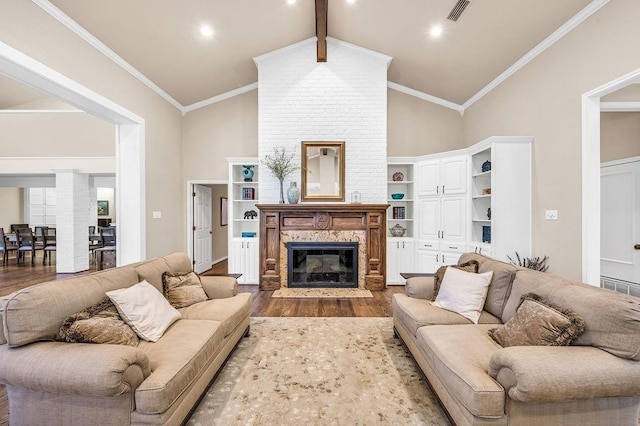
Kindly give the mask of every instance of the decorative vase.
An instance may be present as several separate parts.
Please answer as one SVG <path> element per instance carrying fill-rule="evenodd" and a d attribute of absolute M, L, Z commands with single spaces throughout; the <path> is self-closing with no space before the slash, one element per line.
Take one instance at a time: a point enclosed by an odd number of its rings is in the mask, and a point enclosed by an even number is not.
<path fill-rule="evenodd" d="M 281 179 L 279 180 L 280 188 L 280 199 L 279 203 L 282 204 L 284 204 L 285 203 L 284 198 L 283 183 L 283 179 Z"/>
<path fill-rule="evenodd" d="M 291 204 L 297 204 L 299 200 L 300 196 L 300 191 L 298 187 L 297 186 L 297 182 L 294 181 L 290 183 L 290 187 L 287 192 L 287 199 L 290 205 Z"/>
<path fill-rule="evenodd" d="M 481 171 L 483 172 L 487 172 L 491 170 L 491 161 L 487 160 L 481 166 Z"/>
<path fill-rule="evenodd" d="M 242 171 L 242 175 L 244 179 L 244 182 L 252 182 L 252 179 L 254 175 L 253 167 L 255 166 L 251 165 L 242 165 L 243 169 Z"/>

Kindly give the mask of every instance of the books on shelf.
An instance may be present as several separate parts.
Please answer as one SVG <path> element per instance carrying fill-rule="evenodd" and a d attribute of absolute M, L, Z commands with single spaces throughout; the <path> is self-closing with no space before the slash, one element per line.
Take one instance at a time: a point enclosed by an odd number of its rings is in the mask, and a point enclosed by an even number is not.
<path fill-rule="evenodd" d="M 406 219 L 406 211 L 405 207 L 393 207 L 392 214 L 392 218 L 395 219 Z"/>
<path fill-rule="evenodd" d="M 244 200 L 255 200 L 255 188 L 249 187 L 243 187 L 242 190 L 241 199 Z"/>

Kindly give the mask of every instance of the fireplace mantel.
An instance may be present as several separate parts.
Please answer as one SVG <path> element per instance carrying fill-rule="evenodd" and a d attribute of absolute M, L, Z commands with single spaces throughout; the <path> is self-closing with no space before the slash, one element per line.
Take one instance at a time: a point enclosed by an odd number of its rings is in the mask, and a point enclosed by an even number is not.
<path fill-rule="evenodd" d="M 347 231 L 358 230 L 365 231 L 366 239 L 366 261 L 365 288 L 372 290 L 383 290 L 386 285 L 385 275 L 386 269 L 386 211 L 389 204 L 259 204 L 255 206 L 261 211 L 260 220 L 260 290 L 272 290 L 280 288 L 281 280 L 279 260 L 280 256 L 280 245 L 281 231 Z"/>

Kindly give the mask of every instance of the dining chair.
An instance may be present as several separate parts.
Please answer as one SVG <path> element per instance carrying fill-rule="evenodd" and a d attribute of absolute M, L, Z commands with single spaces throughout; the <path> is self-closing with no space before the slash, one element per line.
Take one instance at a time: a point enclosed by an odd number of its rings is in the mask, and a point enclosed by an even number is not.
<path fill-rule="evenodd" d="M 11 233 L 16 233 L 18 229 L 26 228 L 30 228 L 28 224 L 10 224 L 10 229 Z"/>
<path fill-rule="evenodd" d="M 95 249 L 94 252 L 96 255 L 96 260 L 98 271 L 104 269 L 103 261 L 105 252 L 116 252 L 116 227 L 105 227 L 100 229 L 100 233 L 103 247 Z"/>
<path fill-rule="evenodd" d="M 45 245 L 46 245 L 45 238 L 46 233 L 48 228 L 48 226 L 35 226 L 34 229 L 34 233 L 35 243 L 36 249 L 44 249 Z"/>
<path fill-rule="evenodd" d="M 8 256 L 10 251 L 17 251 L 17 244 L 8 241 L 8 237 L 4 234 L 4 228 L 0 227 L 0 252 L 2 252 L 3 266 L 7 264 L 9 256 Z"/>
<path fill-rule="evenodd" d="M 43 265 L 48 257 L 48 263 L 50 266 L 51 262 L 52 252 L 56 252 L 57 247 L 56 246 L 56 228 L 47 228 L 45 235 L 45 244 L 43 250 Z"/>
<path fill-rule="evenodd" d="M 89 226 L 89 234 L 91 235 L 96 233 L 96 226 Z"/>
<path fill-rule="evenodd" d="M 17 250 L 16 263 L 19 263 L 20 259 L 24 260 L 26 252 L 31 252 L 31 262 L 33 265 L 35 260 L 36 250 L 43 248 L 37 248 L 35 242 L 35 238 L 31 229 L 32 228 L 19 228 L 17 231 L 17 235 L 18 245 Z"/>

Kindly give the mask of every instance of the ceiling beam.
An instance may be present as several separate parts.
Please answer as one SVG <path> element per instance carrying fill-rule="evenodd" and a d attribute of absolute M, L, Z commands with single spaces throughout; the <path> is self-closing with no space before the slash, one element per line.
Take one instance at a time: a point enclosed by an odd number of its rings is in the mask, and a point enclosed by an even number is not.
<path fill-rule="evenodd" d="M 317 62 L 327 62 L 327 43 L 326 39 L 327 35 L 328 9 L 328 0 L 315 0 L 316 12 L 316 26 L 317 48 Z"/>

